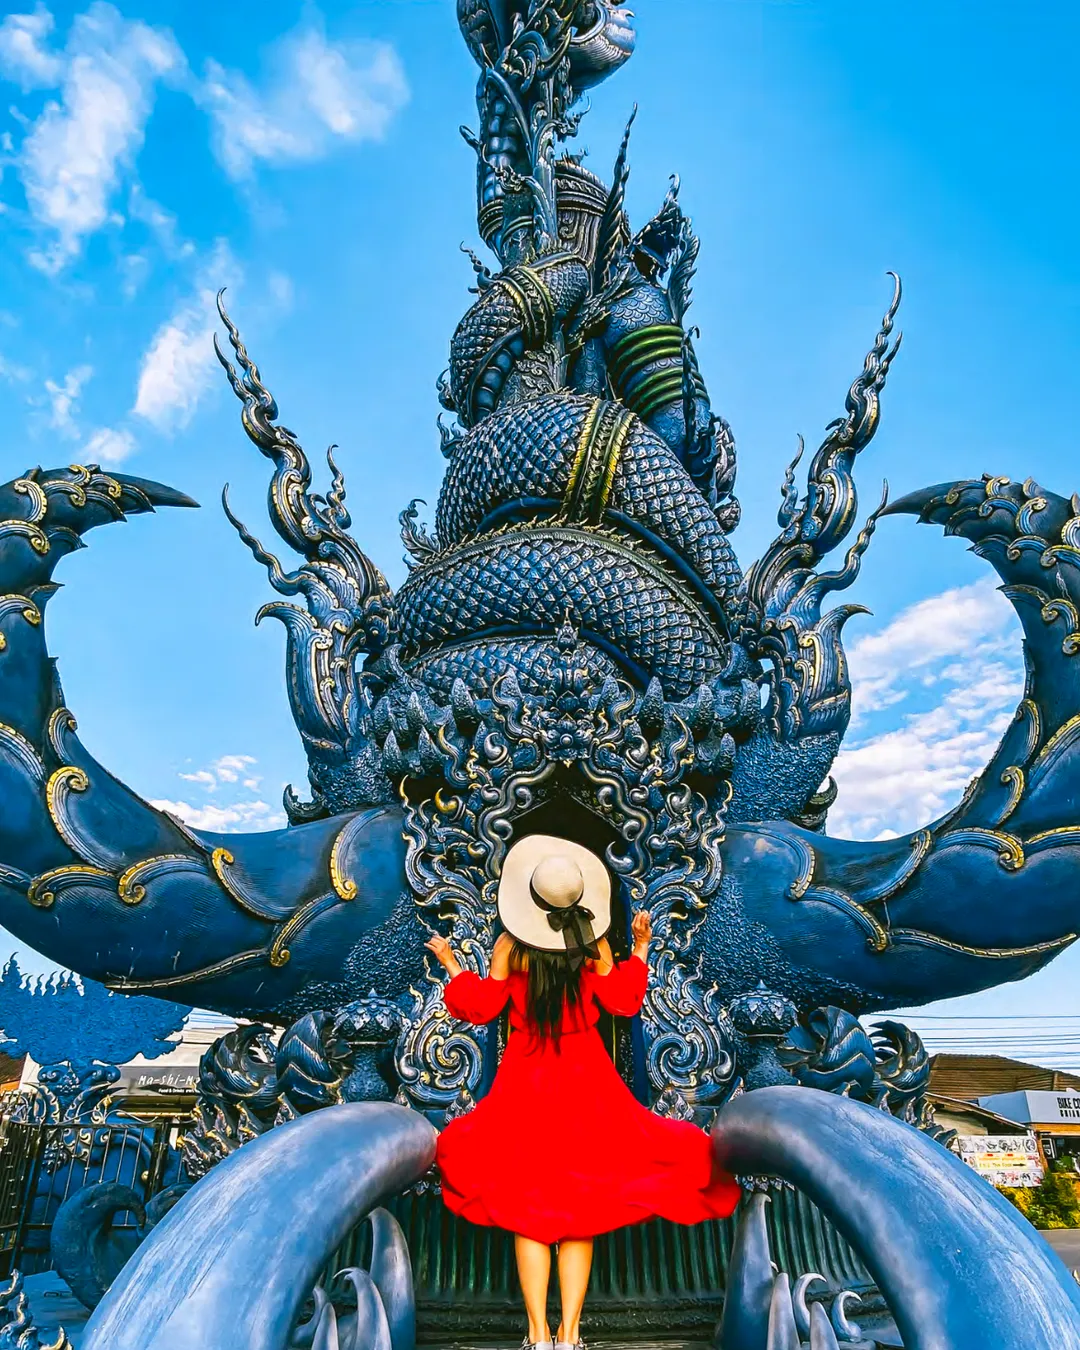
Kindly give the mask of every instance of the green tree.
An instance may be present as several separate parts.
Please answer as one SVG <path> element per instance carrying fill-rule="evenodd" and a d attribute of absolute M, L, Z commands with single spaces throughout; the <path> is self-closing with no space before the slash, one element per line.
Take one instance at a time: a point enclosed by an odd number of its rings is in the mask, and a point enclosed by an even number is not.
<path fill-rule="evenodd" d="M 1025 1216 L 1035 1228 L 1080 1228 L 1080 1181 L 1069 1159 L 1061 1159 L 1051 1163 L 1040 1185 L 1033 1188 L 1001 1187 L 1001 1191 Z"/>

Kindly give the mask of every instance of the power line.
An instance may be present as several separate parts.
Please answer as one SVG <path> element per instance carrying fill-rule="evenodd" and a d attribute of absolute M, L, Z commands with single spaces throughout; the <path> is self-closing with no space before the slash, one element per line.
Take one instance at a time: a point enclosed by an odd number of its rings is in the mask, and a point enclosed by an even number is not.
<path fill-rule="evenodd" d="M 996 1056 L 1024 1061 L 1051 1071 L 1080 1072 L 1080 1014 L 1042 1013 L 1018 1014 L 926 1014 L 914 1013 L 897 1018 L 918 1034 L 930 1055 L 953 1054 L 989 1057 Z M 883 1014 L 865 1014 L 862 1020 L 870 1031 Z"/>
<path fill-rule="evenodd" d="M 1071 1035 L 1058 1037 L 1033 1035 L 1029 1036 L 993 1036 L 974 1035 L 970 1036 L 925 1036 L 921 1038 L 927 1043 L 944 1043 L 1021 1044 L 1075 1045 L 1080 1044 L 1080 1036 Z"/>
<path fill-rule="evenodd" d="M 903 1020 L 912 1021 L 976 1022 L 989 1021 L 1017 1021 L 1034 1020 L 1041 1021 L 1064 1020 L 1080 1021 L 1080 1014 L 1058 1014 L 1040 1013 L 1028 1014 L 972 1015 L 935 1015 L 916 1012 L 905 1016 Z M 868 1013 L 866 1017 L 887 1016 L 883 1013 Z"/>

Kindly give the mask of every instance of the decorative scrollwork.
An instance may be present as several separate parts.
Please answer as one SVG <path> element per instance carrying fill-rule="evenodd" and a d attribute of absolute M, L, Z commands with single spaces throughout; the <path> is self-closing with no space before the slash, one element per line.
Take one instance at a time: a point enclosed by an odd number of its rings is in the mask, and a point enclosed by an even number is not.
<path fill-rule="evenodd" d="M 205 868 L 201 860 L 193 859 L 181 854 L 168 854 L 152 857 L 135 864 L 122 873 L 117 882 L 117 890 L 120 900 L 129 905 L 138 905 L 146 898 L 146 884 L 162 876 L 173 875 L 185 871 L 204 876 Z"/>
<path fill-rule="evenodd" d="M 398 1044 L 396 1058 L 396 1068 L 404 1092 L 412 1104 L 420 1109 L 448 1109 L 465 1091 L 471 1095 L 479 1088 L 483 1069 L 483 1054 L 476 1033 L 449 1015 L 442 1004 L 440 984 L 438 991 L 422 992 L 411 988 L 414 1003 L 407 1026 Z"/>
<path fill-rule="evenodd" d="M 661 1093 L 674 1089 L 696 1109 L 717 1107 L 728 1095 L 732 1086 L 735 1067 L 734 1045 L 729 1032 L 726 1014 L 715 989 L 705 991 L 670 946 L 661 946 L 651 965 L 652 977 L 641 1012 L 646 1035 L 646 1061 L 650 1084 Z"/>
<path fill-rule="evenodd" d="M 25 736 L 13 727 L 0 723 L 0 753 L 13 761 L 19 769 L 27 775 L 35 786 L 44 786 L 46 779 L 46 772 L 44 762 L 36 749 Z"/>
<path fill-rule="evenodd" d="M 418 517 L 418 506 L 425 504 L 422 499 L 413 499 L 408 506 L 399 515 L 402 541 L 407 551 L 408 556 L 406 562 L 411 567 L 416 564 L 425 562 L 438 551 L 438 541 L 430 536 L 422 525 L 417 525 Z"/>
<path fill-rule="evenodd" d="M 903 1024 L 892 1020 L 878 1022 L 869 1033 L 852 1013 L 836 1007 L 822 1007 L 786 1031 L 786 1039 L 777 1047 L 779 1060 L 803 1086 L 848 1096 L 875 1106 L 919 1128 L 947 1145 L 956 1134 L 937 1125 L 927 1097 L 931 1060 L 918 1034 Z"/>
<path fill-rule="evenodd" d="M 7 537 L 20 537 L 26 539 L 36 553 L 43 556 L 48 554 L 51 545 L 48 535 L 37 524 L 30 521 L 16 519 L 0 520 L 0 539 Z"/>
<path fill-rule="evenodd" d="M 243 408 L 242 421 L 249 438 L 276 466 L 270 489 L 271 517 L 275 530 L 305 561 L 288 573 L 232 513 L 225 497 L 225 513 L 257 561 L 265 565 L 272 587 L 284 596 L 302 595 L 306 608 L 282 601 L 263 606 L 256 619 L 271 616 L 282 621 L 288 633 L 288 686 L 293 715 L 308 753 L 315 801 L 307 808 L 289 793 L 285 801 L 297 820 L 389 800 L 388 784 L 366 760 L 368 706 L 356 668 L 357 657 L 381 652 L 388 642 L 392 594 L 386 579 L 349 533 L 351 519 L 345 504 L 345 485 L 330 448 L 327 454 L 333 484 L 325 496 L 311 491 L 312 474 L 307 456 L 291 432 L 277 424 L 278 409 L 218 296 L 218 308 L 240 371 L 224 356 L 215 338 L 216 353 Z"/>
<path fill-rule="evenodd" d="M 331 893 L 313 898 L 297 908 L 295 912 L 276 930 L 271 944 L 268 958 L 271 967 L 280 968 L 287 964 L 291 958 L 290 942 L 310 923 L 322 913 L 341 902 L 341 897 L 336 893 Z"/>
<path fill-rule="evenodd" d="M 81 882 L 113 881 L 113 873 L 105 870 L 87 865 L 71 865 L 50 870 L 34 878 L 28 886 L 27 894 L 30 904 L 37 908 L 46 909 L 51 908 L 55 903 L 57 891 L 61 889 L 61 885 L 76 885 Z"/>
<path fill-rule="evenodd" d="M 215 1041 L 200 1060 L 198 1098 L 192 1121 L 182 1132 L 179 1144 L 189 1176 L 199 1178 L 239 1147 L 276 1126 L 314 1110 L 346 1101 L 389 1100 L 395 1095 L 388 1054 L 403 1024 L 399 1006 L 372 993 L 335 1011 L 313 1011 L 294 1021 L 276 1040 L 271 1028 L 255 1023 L 243 1025 Z"/>
<path fill-rule="evenodd" d="M 85 819 L 80 819 L 74 805 L 75 799 L 91 790 L 92 784 L 87 771 L 77 764 L 64 763 L 50 775 L 44 789 L 45 804 L 54 829 L 64 843 L 90 871 L 102 870 L 115 876 L 127 871 L 129 866 L 121 844 L 92 832 Z M 65 708 L 59 708 L 49 717 L 48 738 L 54 752 L 68 749 L 65 738 L 75 727 L 74 720 Z M 137 903 L 129 889 L 120 896 L 127 903 Z M 186 855 L 176 855 L 181 863 Z"/>
<path fill-rule="evenodd" d="M 38 1330 L 31 1311 L 28 1298 L 23 1286 L 23 1277 L 20 1271 L 14 1269 L 0 1290 L 0 1344 L 19 1350 L 74 1350 L 72 1343 L 62 1327 L 58 1328 L 56 1338 L 46 1343 Z"/>
<path fill-rule="evenodd" d="M 213 872 L 224 891 L 243 911 L 256 918 L 277 922 L 282 916 L 280 910 L 262 903 L 255 887 L 248 885 L 242 873 L 236 870 L 236 861 L 233 855 L 227 848 L 219 847 L 212 851 L 210 862 Z"/>
<path fill-rule="evenodd" d="M 33 627 L 39 627 L 42 620 L 41 611 L 32 599 L 24 595 L 12 593 L 5 595 L 0 595 L 0 625 L 9 614 L 17 614 Z M 0 653 L 5 650 L 8 644 L 8 637 L 0 630 Z"/>

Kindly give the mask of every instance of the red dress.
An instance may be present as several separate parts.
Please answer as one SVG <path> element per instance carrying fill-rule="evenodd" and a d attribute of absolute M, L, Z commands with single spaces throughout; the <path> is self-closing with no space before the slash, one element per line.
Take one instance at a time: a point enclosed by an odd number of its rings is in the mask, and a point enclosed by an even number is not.
<path fill-rule="evenodd" d="M 621 1079 L 596 1029 L 600 1008 L 627 1017 L 640 1010 L 649 976 L 645 963 L 634 956 L 605 975 L 583 970 L 580 1007 L 565 1009 L 559 1045 L 540 1039 L 526 1015 L 527 975 L 518 972 L 501 981 L 463 971 L 446 985 L 445 1004 L 452 1016 L 476 1024 L 491 1022 L 510 1003 L 511 1033 L 491 1090 L 470 1113 L 451 1122 L 439 1136 L 437 1156 L 447 1208 L 475 1224 L 502 1228 L 545 1243 L 592 1236 L 658 1216 L 686 1225 L 731 1214 L 741 1191 L 732 1177 L 713 1167 L 709 1137 L 694 1124 L 663 1119 L 641 1106 Z"/>

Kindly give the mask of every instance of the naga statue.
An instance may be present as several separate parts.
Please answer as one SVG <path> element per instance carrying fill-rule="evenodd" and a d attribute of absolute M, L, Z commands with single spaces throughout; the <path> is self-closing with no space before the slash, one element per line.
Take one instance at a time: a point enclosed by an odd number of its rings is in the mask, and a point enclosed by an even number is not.
<path fill-rule="evenodd" d="M 343 476 L 331 454 L 324 492 L 218 297 L 227 343 L 216 348 L 250 438 L 270 463 L 269 520 L 292 556 L 282 561 L 223 505 L 278 597 L 259 612 L 285 624 L 289 703 L 308 758 L 308 789 L 284 794 L 289 828 L 256 834 L 211 834 L 149 805 L 87 755 L 45 643 L 55 569 L 95 526 L 191 500 L 179 491 L 92 465 L 31 470 L 0 488 L 0 922 L 22 942 L 112 990 L 196 1004 L 260 1023 L 222 1038 L 203 1059 L 199 1118 L 180 1145 L 196 1186 L 144 1241 L 89 1327 L 91 1346 L 383 1346 L 411 1350 L 409 1249 L 442 1331 L 478 1336 L 510 1249 L 449 1219 L 429 1173 L 434 1125 L 469 1108 L 490 1084 L 503 1033 L 453 1021 L 424 957 L 424 934 L 444 930 L 472 969 L 485 974 L 495 936 L 495 893 L 507 850 L 526 833 L 559 834 L 602 854 L 617 884 L 613 948 L 625 950 L 630 909 L 648 909 L 656 939 L 641 1017 L 605 1028 L 621 1075 L 653 1110 L 714 1126 L 714 1149 L 754 1192 L 733 1245 L 723 1226 L 602 1238 L 596 1271 L 606 1330 L 702 1327 L 729 1289 L 720 1346 L 871 1345 L 845 1319 L 846 1288 L 880 1285 L 909 1346 L 1080 1346 L 1080 1296 L 1020 1219 L 935 1142 L 921 1041 L 895 1021 L 865 1031 L 860 1015 L 1023 979 L 1077 939 L 1080 916 L 1080 501 L 996 476 L 935 485 L 876 506 L 857 530 L 856 466 L 878 427 L 881 395 L 897 349 L 898 278 L 875 340 L 800 482 L 798 455 L 784 475 L 776 540 L 747 568 L 737 560 L 736 444 L 699 367 L 689 313 L 700 247 L 674 177 L 653 218 L 636 230 L 626 214 L 630 126 L 604 179 L 572 151 L 586 93 L 626 64 L 635 46 L 632 14 L 607 0 L 457 0 L 461 32 L 478 67 L 478 130 L 464 132 L 477 161 L 478 230 L 494 262 L 471 256 L 476 281 L 437 387 L 445 476 L 431 529 L 410 502 L 400 515 L 410 574 L 396 592 L 352 535 Z M 900 513 L 962 537 L 997 571 L 1025 632 L 1026 691 L 994 757 L 949 814 L 902 838 L 859 843 L 826 834 L 834 762 L 851 714 L 843 629 L 860 605 L 825 603 L 854 584 L 878 521 Z M 833 1272 L 833 1324 L 805 1294 L 819 1274 L 787 1264 L 774 1279 L 763 1223 L 769 1187 L 774 1237 Z M 386 1199 L 369 1271 L 342 1236 Z M 353 1288 L 339 1335 L 334 1291 L 315 1283 L 320 1271 L 341 1269 Z M 953 1260 L 975 1215 L 981 1227 L 969 1269 Z M 3 1294 L 13 1326 L 27 1327 L 17 1281 Z M 644 1295 L 626 1315 L 632 1280 Z"/>
<path fill-rule="evenodd" d="M 224 507 L 278 597 L 261 609 L 287 629 L 286 685 L 310 770 L 306 791 L 286 790 L 287 829 L 235 836 L 198 830 L 137 797 L 84 750 L 44 639 L 55 569 L 92 528 L 159 508 L 196 505 L 176 489 L 91 465 L 29 470 L 0 490 L 0 922 L 21 941 L 113 990 L 173 999 L 296 1031 L 277 1050 L 255 1031 L 207 1056 L 203 1085 L 235 1105 L 248 1138 L 281 1119 L 280 1085 L 292 1102 L 341 1101 L 350 1074 L 438 1123 L 485 1091 L 499 1052 L 499 1035 L 454 1022 L 422 953 L 426 933 L 442 930 L 482 975 L 496 934 L 495 890 L 513 840 L 535 831 L 571 838 L 603 855 L 617 883 L 616 950 L 632 908 L 648 909 L 657 940 L 641 1019 L 612 1031 L 613 1053 L 628 1082 L 654 1108 L 705 1121 L 735 1092 L 807 1082 L 910 1116 L 927 1066 L 916 1037 L 886 1022 L 872 1044 L 856 1017 L 1015 981 L 1046 965 L 1080 933 L 1080 501 L 998 476 L 935 485 L 875 506 L 857 531 L 856 465 L 878 429 L 881 396 L 898 347 L 899 279 L 870 350 L 800 482 L 798 456 L 784 475 L 776 539 L 745 569 L 731 542 L 739 522 L 734 434 L 709 394 L 688 320 L 700 244 L 674 178 L 654 217 L 636 230 L 625 210 L 631 127 L 602 179 L 572 149 L 586 94 L 623 67 L 635 48 L 632 14 L 607 0 L 457 0 L 458 23 L 479 69 L 477 130 L 463 133 L 476 157 L 478 230 L 494 261 L 473 256 L 475 299 L 455 330 L 438 390 L 444 478 L 432 528 L 420 524 L 415 500 L 400 515 L 410 574 L 396 593 L 353 536 L 344 480 L 331 455 L 325 492 L 219 299 L 228 344 L 217 348 L 249 438 L 270 463 L 269 521 L 293 557 L 283 562 Z M 952 811 L 903 838 L 860 843 L 827 835 L 832 766 L 849 722 L 851 689 L 842 636 L 858 605 L 826 602 L 853 585 L 879 520 L 903 514 L 960 536 L 996 570 L 1024 628 L 1027 689 L 993 759 Z"/>

